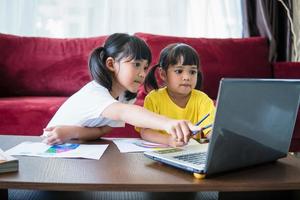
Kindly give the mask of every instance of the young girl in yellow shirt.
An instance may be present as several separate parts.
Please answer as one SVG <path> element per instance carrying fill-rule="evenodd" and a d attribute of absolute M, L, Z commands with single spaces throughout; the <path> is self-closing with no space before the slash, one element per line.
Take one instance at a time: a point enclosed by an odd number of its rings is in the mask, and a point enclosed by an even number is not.
<path fill-rule="evenodd" d="M 207 95 L 200 90 L 202 83 L 202 76 L 198 54 L 191 46 L 181 43 L 178 43 L 169 45 L 161 51 L 160 56 L 159 63 L 151 68 L 145 80 L 145 90 L 154 89 L 146 97 L 144 103 L 145 108 L 153 112 L 178 120 L 188 120 L 195 124 L 205 117 L 205 119 L 199 126 L 204 127 L 209 126 L 213 123 L 215 110 L 214 103 Z M 182 140 L 176 140 L 164 131 L 157 130 L 146 128 L 137 129 L 141 133 L 141 138 L 148 141 L 164 144 L 175 147 L 178 146 L 182 146 L 187 143 Z M 159 70 L 159 74 L 165 85 L 164 87 L 159 88 L 155 78 L 155 73 L 158 68 Z M 202 131 L 206 135 L 210 132 L 211 128 L 208 128 Z M 195 136 L 199 139 L 199 133 Z"/>

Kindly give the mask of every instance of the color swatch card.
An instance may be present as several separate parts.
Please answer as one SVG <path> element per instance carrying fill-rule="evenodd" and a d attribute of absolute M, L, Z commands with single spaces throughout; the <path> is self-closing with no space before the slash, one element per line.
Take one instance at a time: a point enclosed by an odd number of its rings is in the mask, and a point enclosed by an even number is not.
<path fill-rule="evenodd" d="M 12 155 L 34 156 L 43 157 L 69 158 L 79 158 L 96 159 L 100 159 L 106 149 L 108 145 L 98 145 L 76 144 L 68 143 L 56 145 L 48 145 L 44 143 L 40 142 L 23 142 L 6 151 L 7 154 Z"/>

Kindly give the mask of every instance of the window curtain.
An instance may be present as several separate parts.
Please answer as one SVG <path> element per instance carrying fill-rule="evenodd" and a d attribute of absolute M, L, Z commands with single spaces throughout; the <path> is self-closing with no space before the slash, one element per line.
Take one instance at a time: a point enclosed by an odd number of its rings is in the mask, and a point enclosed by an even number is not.
<path fill-rule="evenodd" d="M 294 0 L 293 3 L 293 17 L 295 30 L 296 40 L 294 40 L 295 44 L 295 49 L 296 53 L 294 55 L 293 53 L 292 60 L 295 61 L 300 62 L 300 1 L 298 0 Z"/>
<path fill-rule="evenodd" d="M 263 36 L 268 38 L 270 45 L 270 55 L 269 57 L 270 61 L 291 61 L 292 47 L 291 27 L 289 22 L 287 13 L 283 6 L 279 1 L 275 0 L 242 0 L 243 19 L 243 37 L 256 36 Z M 292 0 L 284 0 L 285 5 L 286 4 L 289 11 L 292 12 Z"/>
<path fill-rule="evenodd" d="M 220 38 L 231 37 L 238 38 L 242 36 L 241 0 L 83 0 L 0 0 L 0 32 L 14 34 L 32 36 L 65 37 L 82 37 L 104 35 L 110 34 L 116 32 L 125 32 L 129 33 L 142 32 L 167 35 L 193 37 L 216 37 Z"/>

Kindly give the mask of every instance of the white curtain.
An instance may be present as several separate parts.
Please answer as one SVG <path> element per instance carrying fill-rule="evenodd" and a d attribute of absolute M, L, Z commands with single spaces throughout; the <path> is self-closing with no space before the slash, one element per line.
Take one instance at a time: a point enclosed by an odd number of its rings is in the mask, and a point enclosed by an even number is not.
<path fill-rule="evenodd" d="M 104 35 L 110 34 L 116 32 L 125 32 L 129 33 L 142 32 L 157 34 L 192 37 L 215 37 L 219 38 L 234 37 L 242 37 L 242 24 L 241 5 L 240 0 L 0 0 L 0 32 L 5 33 L 30 36 L 65 37 L 86 37 Z"/>
<path fill-rule="evenodd" d="M 295 32 L 296 38 L 293 38 L 293 43 L 295 43 L 295 47 L 293 47 L 294 54 L 293 52 L 292 57 L 292 61 L 299 62 L 300 62 L 300 1 L 296 0 L 294 0 L 293 3 L 293 15 Z"/>

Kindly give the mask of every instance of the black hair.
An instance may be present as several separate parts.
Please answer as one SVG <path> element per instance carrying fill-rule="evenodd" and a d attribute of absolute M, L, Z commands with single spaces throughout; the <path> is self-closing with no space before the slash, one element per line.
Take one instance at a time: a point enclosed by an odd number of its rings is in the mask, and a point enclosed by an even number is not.
<path fill-rule="evenodd" d="M 146 43 L 141 39 L 135 36 L 130 35 L 125 33 L 116 33 L 109 36 L 106 40 L 103 46 L 101 46 L 93 50 L 90 56 L 88 65 L 89 65 L 90 74 L 95 81 L 99 84 L 106 88 L 110 91 L 112 90 L 112 74 L 106 66 L 106 61 L 108 57 L 111 57 L 117 61 L 119 61 L 124 58 L 128 58 L 128 61 L 135 60 L 139 60 L 143 59 L 148 61 L 148 64 L 150 64 L 152 59 L 150 50 Z M 136 93 L 133 93 L 129 91 L 126 91 L 125 96 L 127 100 L 132 99 L 136 97 Z"/>
<path fill-rule="evenodd" d="M 197 77 L 197 81 L 195 89 L 196 89 L 200 90 L 202 86 L 202 79 L 203 81 L 202 73 L 200 67 L 200 62 L 199 57 L 195 49 L 188 45 L 183 43 L 173 43 L 164 48 L 160 53 L 159 62 L 150 69 L 145 79 L 144 88 L 148 93 L 148 89 L 155 89 L 155 90 L 159 88 L 158 84 L 156 80 L 155 73 L 157 68 L 160 67 L 165 71 L 167 72 L 169 65 L 174 65 L 181 61 L 182 58 L 183 60 L 183 65 L 196 65 L 198 70 Z"/>

